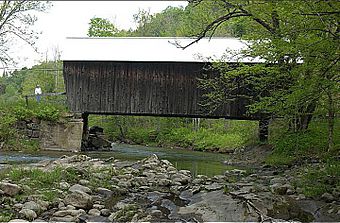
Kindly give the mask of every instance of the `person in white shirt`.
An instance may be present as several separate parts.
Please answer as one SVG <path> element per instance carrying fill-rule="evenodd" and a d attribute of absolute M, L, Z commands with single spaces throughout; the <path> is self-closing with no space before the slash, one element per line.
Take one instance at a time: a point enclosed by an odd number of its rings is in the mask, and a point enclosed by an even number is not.
<path fill-rule="evenodd" d="M 37 102 L 40 103 L 41 98 L 42 90 L 39 85 L 36 85 L 35 92 Z"/>

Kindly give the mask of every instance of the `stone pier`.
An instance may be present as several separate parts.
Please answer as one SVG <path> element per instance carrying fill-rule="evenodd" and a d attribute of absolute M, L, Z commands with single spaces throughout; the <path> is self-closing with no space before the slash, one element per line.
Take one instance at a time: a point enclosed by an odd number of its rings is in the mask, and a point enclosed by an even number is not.
<path fill-rule="evenodd" d="M 50 150 L 57 150 L 64 151 L 77 152 L 81 151 L 81 146 L 83 127 L 83 123 L 82 119 L 71 119 L 64 123 L 52 123 L 45 121 L 41 121 L 40 126 L 40 145 L 41 149 Z"/>

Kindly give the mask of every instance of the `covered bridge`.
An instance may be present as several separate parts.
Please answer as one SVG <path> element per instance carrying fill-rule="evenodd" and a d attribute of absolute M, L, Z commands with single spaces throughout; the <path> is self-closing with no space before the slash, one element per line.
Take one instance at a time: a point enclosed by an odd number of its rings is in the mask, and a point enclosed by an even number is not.
<path fill-rule="evenodd" d="M 175 45 L 185 45 L 195 40 L 188 38 L 172 38 L 132 37 L 130 38 L 67 38 L 63 48 L 63 72 L 65 83 L 68 106 L 73 112 L 85 114 L 130 115 L 140 115 L 186 117 L 226 118 L 233 119 L 257 119 L 246 114 L 246 101 L 239 99 L 222 106 L 212 113 L 208 114 L 200 105 L 202 92 L 198 87 L 198 78 L 202 77 L 206 65 L 210 59 L 219 59 L 227 50 L 239 50 L 246 46 L 245 42 L 232 38 L 221 38 L 203 39 L 184 50 Z M 236 60 L 230 59 L 228 63 L 236 63 Z M 243 60 L 242 62 L 255 63 L 250 60 Z"/>

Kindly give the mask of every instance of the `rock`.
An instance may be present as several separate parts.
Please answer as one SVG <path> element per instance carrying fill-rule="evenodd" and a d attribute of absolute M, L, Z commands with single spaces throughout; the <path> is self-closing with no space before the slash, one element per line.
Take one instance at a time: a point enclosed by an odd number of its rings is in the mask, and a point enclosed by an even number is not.
<path fill-rule="evenodd" d="M 99 212 L 101 212 L 101 215 L 106 217 L 110 215 L 111 213 L 112 212 L 108 209 L 103 209 Z"/>
<path fill-rule="evenodd" d="M 245 174 L 246 174 L 247 171 L 245 170 L 235 169 L 231 169 L 233 170 L 227 170 L 224 175 L 227 176 L 234 175 L 241 176 Z"/>
<path fill-rule="evenodd" d="M 113 213 L 109 215 L 108 219 L 110 222 L 114 222 L 116 217 L 116 213 Z"/>
<path fill-rule="evenodd" d="M 306 199 L 306 196 L 303 194 L 299 194 L 296 199 L 297 200 L 302 200 Z"/>
<path fill-rule="evenodd" d="M 16 184 L 9 183 L 3 182 L 1 183 L 0 184 L 0 188 L 3 192 L 6 195 L 10 196 L 14 196 L 20 193 L 22 189 L 21 188 L 21 187 Z"/>
<path fill-rule="evenodd" d="M 332 194 L 325 192 L 327 193 L 322 194 L 321 199 L 322 200 L 329 203 L 335 200 L 334 196 Z"/>
<path fill-rule="evenodd" d="M 13 205 L 13 208 L 16 210 L 21 210 L 23 206 L 23 204 L 19 203 L 17 203 Z"/>
<path fill-rule="evenodd" d="M 199 216 L 198 221 L 201 222 L 207 221 L 212 222 L 259 222 L 258 214 L 254 210 L 250 209 L 246 206 L 238 199 L 234 199 L 229 195 L 223 194 L 223 190 L 211 191 L 213 192 L 203 193 L 201 192 L 193 196 L 192 200 L 189 205 L 183 207 L 179 207 L 178 214 L 181 216 Z M 250 213 L 247 211 L 252 211 Z"/>
<path fill-rule="evenodd" d="M 135 177 L 134 181 L 133 182 L 137 183 L 141 186 L 148 186 L 148 179 L 145 177 Z"/>
<path fill-rule="evenodd" d="M 182 191 L 179 196 L 180 199 L 187 201 L 189 201 L 192 196 L 193 196 L 193 191 L 191 190 L 184 190 L 186 191 Z"/>
<path fill-rule="evenodd" d="M 151 213 L 152 216 L 156 218 L 161 218 L 163 214 L 160 210 L 152 210 Z"/>
<path fill-rule="evenodd" d="M 89 185 L 90 182 L 88 180 L 82 179 L 80 181 L 79 179 L 79 184 L 84 185 L 84 186 Z"/>
<path fill-rule="evenodd" d="M 168 167 L 173 167 L 173 165 L 170 161 L 166 160 L 161 160 L 162 163 Z"/>
<path fill-rule="evenodd" d="M 112 191 L 108 189 L 99 187 L 100 188 L 96 188 L 98 189 L 96 190 L 98 194 L 103 195 L 105 197 L 109 197 L 113 195 L 113 191 Z"/>
<path fill-rule="evenodd" d="M 177 210 L 178 208 L 174 202 L 168 199 L 163 199 L 161 203 L 161 207 L 165 208 L 171 213 L 168 216 L 169 220 L 178 218 Z"/>
<path fill-rule="evenodd" d="M 20 216 L 26 219 L 31 221 L 36 218 L 37 218 L 37 215 L 35 211 L 28 209 L 22 209 L 19 213 Z"/>
<path fill-rule="evenodd" d="M 40 213 L 42 210 L 41 206 L 35 202 L 34 201 L 30 201 L 25 203 L 24 202 L 22 209 L 27 209 L 32 210 L 37 213 Z"/>
<path fill-rule="evenodd" d="M 187 170 L 179 170 L 179 173 L 187 176 L 191 178 L 191 171 Z"/>
<path fill-rule="evenodd" d="M 215 176 L 211 179 L 215 182 L 220 183 L 224 183 L 225 181 L 225 179 L 226 177 L 222 175 L 217 175 Z"/>
<path fill-rule="evenodd" d="M 101 214 L 101 212 L 97 209 L 92 209 L 88 211 L 88 214 L 94 216 L 100 216 Z"/>
<path fill-rule="evenodd" d="M 59 202 L 58 207 L 58 209 L 62 209 L 65 208 L 65 204 L 63 202 Z"/>
<path fill-rule="evenodd" d="M 91 189 L 85 186 L 79 185 L 80 184 L 76 184 L 72 186 L 69 188 L 70 193 L 71 192 L 80 191 L 86 193 L 90 193 L 92 192 Z"/>
<path fill-rule="evenodd" d="M 209 185 L 204 186 L 206 187 L 204 188 L 209 191 L 218 190 L 223 188 L 223 185 L 218 183 L 213 183 Z"/>
<path fill-rule="evenodd" d="M 100 210 L 105 208 L 105 206 L 100 204 L 95 204 L 94 203 L 93 208 L 96 209 Z"/>
<path fill-rule="evenodd" d="M 88 137 L 88 143 L 87 147 L 94 149 L 101 149 L 111 147 L 111 142 L 105 139 L 103 135 L 98 135 L 90 134 Z"/>
<path fill-rule="evenodd" d="M 93 205 L 92 198 L 90 195 L 81 191 L 74 191 L 73 193 L 66 196 L 64 200 L 65 204 L 69 204 L 74 206 L 78 208 L 89 209 L 91 209 Z"/>
<path fill-rule="evenodd" d="M 287 179 L 280 177 L 276 177 L 278 178 L 274 178 L 270 180 L 270 183 L 271 185 L 276 184 L 282 184 L 280 185 L 285 184 L 286 180 Z"/>
<path fill-rule="evenodd" d="M 45 221 L 42 219 L 37 218 L 37 220 L 36 218 L 33 222 L 45 223 L 49 223 L 46 221 Z"/>
<path fill-rule="evenodd" d="M 286 194 L 288 189 L 292 189 L 291 190 L 293 189 L 291 185 L 287 184 L 281 185 L 283 184 L 277 183 L 274 184 L 270 186 L 270 187 L 273 193 L 279 194 L 280 195 L 284 195 Z"/>
<path fill-rule="evenodd" d="M 58 217 L 64 217 L 70 215 L 68 216 L 73 216 L 77 217 L 83 214 L 87 214 L 86 213 L 83 209 L 74 210 L 76 209 L 70 209 L 68 210 L 58 211 L 53 214 L 53 216 Z"/>
<path fill-rule="evenodd" d="M 287 189 L 286 194 L 288 195 L 292 195 L 296 192 L 292 189 Z"/>
<path fill-rule="evenodd" d="M 76 208 L 75 207 L 71 205 L 67 205 L 66 208 L 68 210 L 75 210 Z"/>
<path fill-rule="evenodd" d="M 53 222 L 76 222 L 77 218 L 78 217 L 74 217 L 72 216 L 68 215 L 64 217 L 54 217 L 50 218 L 50 220 L 48 221 Z"/>
<path fill-rule="evenodd" d="M 21 219 L 13 219 L 11 220 L 7 223 L 11 223 L 24 222 L 29 222 L 29 221 Z"/>
<path fill-rule="evenodd" d="M 186 184 L 187 184 L 190 182 L 191 178 L 191 177 L 188 176 L 180 173 L 176 173 L 178 174 L 174 174 L 171 176 L 171 180 L 175 183 L 177 182 L 183 185 Z"/>
<path fill-rule="evenodd" d="M 160 186 L 170 186 L 172 182 L 171 180 L 167 179 L 162 179 L 158 180 L 158 183 L 156 183 Z"/>
<path fill-rule="evenodd" d="M 69 189 L 70 185 L 66 182 L 60 182 L 59 184 L 59 188 L 63 190 L 65 190 Z"/>

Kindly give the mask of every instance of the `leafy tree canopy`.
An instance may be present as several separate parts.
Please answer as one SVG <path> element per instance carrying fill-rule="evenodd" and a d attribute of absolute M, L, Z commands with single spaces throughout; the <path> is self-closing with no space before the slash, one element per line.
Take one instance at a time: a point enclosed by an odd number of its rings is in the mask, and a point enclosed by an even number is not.
<path fill-rule="evenodd" d="M 207 90 L 205 105 L 209 106 L 215 103 L 222 103 L 236 96 L 248 97 L 252 104 L 249 108 L 251 112 L 259 112 L 266 113 L 276 116 L 284 116 L 291 120 L 296 129 L 306 129 L 312 115 L 326 115 L 329 119 L 330 148 L 331 146 L 335 113 L 339 111 L 339 83 L 339 56 L 339 28 L 340 2 L 324 0 L 318 1 L 248 1 L 234 0 L 228 1 L 218 0 L 224 9 L 224 14 L 216 18 L 198 33 L 196 42 L 208 35 L 223 24 L 232 22 L 236 19 L 242 19 L 243 27 L 242 38 L 251 42 L 248 49 L 237 53 L 237 57 L 256 57 L 264 59 L 266 63 L 255 65 L 249 65 L 245 64 L 232 68 L 224 63 L 216 63 L 215 68 L 222 71 L 220 76 L 213 78 L 202 80 L 202 87 Z M 200 4 L 207 1 L 203 0 L 195 3 Z M 239 89 L 249 89 L 244 91 Z"/>
<path fill-rule="evenodd" d="M 37 17 L 32 13 L 35 11 L 44 11 L 49 5 L 48 3 L 40 1 L 27 1 L 29 0 L 17 1 L 6 0 L 0 2 L 0 62 L 4 64 L 6 63 L 13 62 L 13 59 L 9 52 L 11 47 L 16 40 L 22 40 L 29 44 L 33 46 L 38 35 L 38 33 L 33 30 L 32 27 L 37 20 Z"/>
<path fill-rule="evenodd" d="M 109 20 L 102 18 L 95 17 L 90 20 L 88 32 L 88 36 L 93 37 L 113 37 L 118 30 Z"/>

